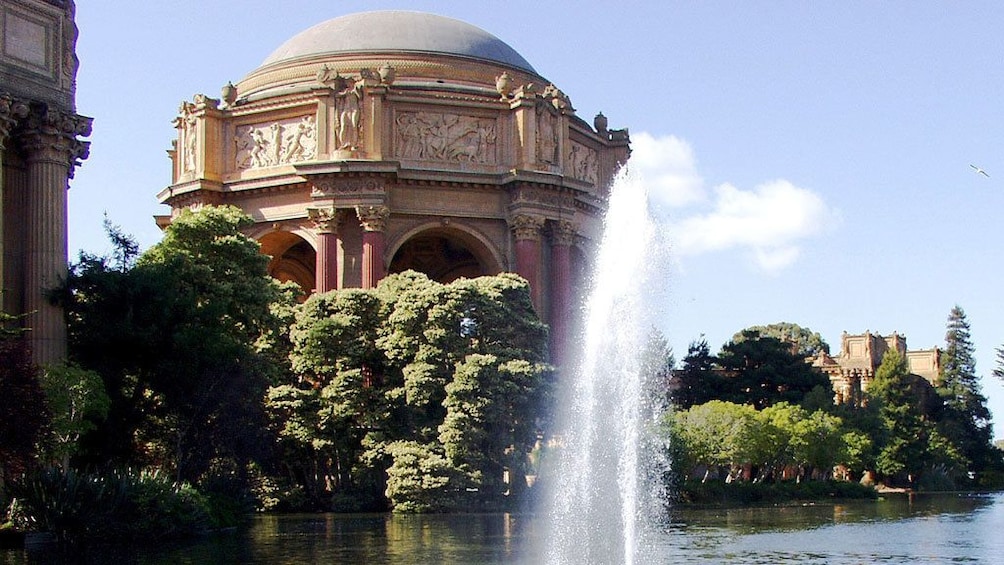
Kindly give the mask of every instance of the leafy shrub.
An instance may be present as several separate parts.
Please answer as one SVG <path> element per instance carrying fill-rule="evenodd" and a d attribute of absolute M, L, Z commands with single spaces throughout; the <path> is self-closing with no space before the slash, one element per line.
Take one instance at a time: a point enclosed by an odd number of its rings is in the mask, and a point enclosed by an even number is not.
<path fill-rule="evenodd" d="M 50 468 L 23 477 L 9 486 L 17 502 L 13 520 L 20 529 L 51 532 L 61 542 L 79 542 L 87 540 L 157 540 L 196 534 L 215 526 L 209 499 L 188 483 L 176 483 L 157 471 L 122 471 L 107 473 L 84 473 L 56 468 Z"/>

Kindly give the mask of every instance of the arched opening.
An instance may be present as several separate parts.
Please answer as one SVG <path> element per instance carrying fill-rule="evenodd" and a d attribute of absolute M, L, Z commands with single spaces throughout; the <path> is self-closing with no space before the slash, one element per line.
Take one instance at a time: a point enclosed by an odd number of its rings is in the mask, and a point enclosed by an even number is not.
<path fill-rule="evenodd" d="M 259 240 L 262 252 L 271 257 L 268 267 L 268 273 L 273 277 L 283 282 L 292 281 L 301 287 L 303 299 L 315 289 L 315 275 L 316 253 L 310 243 L 293 233 L 282 231 L 275 231 L 264 235 Z"/>
<path fill-rule="evenodd" d="M 407 239 L 396 251 L 388 269 L 390 273 L 398 273 L 408 270 L 414 270 L 425 274 L 431 279 L 441 283 L 448 283 L 462 277 L 471 278 L 498 273 L 500 269 L 491 258 L 491 254 L 482 242 L 470 234 L 456 229 L 429 229 L 418 233 Z"/>

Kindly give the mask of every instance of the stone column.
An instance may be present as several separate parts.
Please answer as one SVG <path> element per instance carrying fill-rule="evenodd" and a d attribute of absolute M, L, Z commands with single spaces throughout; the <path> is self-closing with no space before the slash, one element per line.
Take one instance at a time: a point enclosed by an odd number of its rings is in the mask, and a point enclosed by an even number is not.
<path fill-rule="evenodd" d="M 4 199 L 12 197 L 9 193 L 14 187 L 8 185 L 4 175 L 5 161 L 5 154 L 10 144 L 9 140 L 12 133 L 19 120 L 27 117 L 29 110 L 27 104 L 8 95 L 0 95 L 0 290 L 4 291 L 4 306 L 8 304 L 7 295 L 11 281 L 6 273 L 10 266 L 5 258 L 5 247 L 8 243 L 8 232 L 17 227 L 8 220 L 12 211 L 4 207 Z M 19 311 L 4 310 L 11 314 L 19 314 Z"/>
<path fill-rule="evenodd" d="M 90 119 L 57 111 L 37 109 L 28 119 L 28 126 L 21 139 L 26 155 L 28 193 L 25 202 L 24 218 L 25 226 L 25 274 L 24 305 L 27 316 L 26 325 L 30 329 L 29 338 L 35 363 L 41 366 L 62 361 L 66 355 L 66 329 L 62 310 L 50 301 L 48 294 L 66 279 L 68 258 L 67 247 L 67 196 L 68 181 L 77 162 L 86 157 L 89 143 L 76 140 L 76 135 L 88 135 L 90 131 Z"/>
<path fill-rule="evenodd" d="M 361 285 L 363 289 L 374 288 L 377 284 L 386 274 L 384 267 L 385 239 L 386 222 L 390 212 L 388 207 L 380 205 L 372 206 L 361 205 L 356 207 L 356 212 L 363 230 L 362 245 L 363 249 L 362 260 L 362 278 Z"/>
<path fill-rule="evenodd" d="M 524 214 L 514 215 L 510 223 L 510 228 L 513 232 L 515 240 L 516 272 L 529 282 L 532 302 L 537 312 L 541 314 L 541 293 L 539 276 L 540 272 L 540 257 L 541 231 L 544 224 L 544 218 Z"/>
<path fill-rule="evenodd" d="M 552 284 L 551 317 L 551 331 L 552 359 L 554 363 L 560 365 L 566 361 L 566 354 L 572 318 L 570 310 L 572 297 L 572 288 L 571 249 L 576 233 L 574 225 L 569 221 L 557 221 L 552 225 L 551 234 Z"/>
<path fill-rule="evenodd" d="M 337 256 L 339 240 L 338 229 L 343 216 L 343 212 L 332 207 L 324 208 L 308 208 L 307 212 L 310 219 L 314 224 L 317 235 L 316 266 L 315 288 L 316 292 L 325 292 L 338 289 L 338 279 Z"/>

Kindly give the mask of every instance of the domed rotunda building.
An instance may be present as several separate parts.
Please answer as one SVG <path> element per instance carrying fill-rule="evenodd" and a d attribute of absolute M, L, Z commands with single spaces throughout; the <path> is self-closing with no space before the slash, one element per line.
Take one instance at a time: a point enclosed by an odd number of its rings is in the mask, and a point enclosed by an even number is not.
<path fill-rule="evenodd" d="M 354 287 L 371 288 L 386 274 L 413 269 L 441 282 L 511 271 L 529 280 L 536 311 L 551 325 L 556 357 L 567 334 L 580 273 L 600 235 L 605 198 L 612 176 L 629 155 L 628 130 L 609 130 L 601 113 L 591 125 L 577 116 L 568 96 L 540 75 L 519 53 L 490 33 L 461 21 L 426 13 L 387 11 L 353 14 L 325 21 L 289 39 L 237 84 L 226 84 L 219 100 L 200 94 L 182 104 L 176 121 L 178 137 L 170 154 L 173 164 L 172 184 L 158 196 L 176 214 L 186 207 L 227 203 L 241 208 L 257 222 L 249 231 L 271 258 L 269 270 L 278 279 L 296 281 L 307 293 Z M 157 218 L 165 226 L 171 215 Z"/>

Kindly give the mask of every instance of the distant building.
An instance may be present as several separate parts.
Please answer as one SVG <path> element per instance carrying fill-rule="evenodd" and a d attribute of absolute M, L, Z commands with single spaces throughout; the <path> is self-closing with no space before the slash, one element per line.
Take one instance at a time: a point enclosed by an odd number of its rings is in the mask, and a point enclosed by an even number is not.
<path fill-rule="evenodd" d="M 559 357 L 578 291 L 576 283 L 601 235 L 606 196 L 613 174 L 629 158 L 628 130 L 610 130 L 602 113 L 589 123 L 578 116 L 568 96 L 540 74 L 517 52 L 492 34 L 462 21 L 419 12 L 387 11 L 352 14 L 325 21 L 291 38 L 236 84 L 226 83 L 218 100 L 201 94 L 182 103 L 175 123 L 179 134 L 171 152 L 174 176 L 159 198 L 172 212 L 157 219 L 164 226 L 184 208 L 227 203 L 241 208 L 257 222 L 248 231 L 272 258 L 269 269 L 273 277 L 297 282 L 305 293 L 375 286 L 386 274 L 415 269 L 440 282 L 510 271 L 527 278 L 536 310 L 551 327 L 553 355 Z"/>
<path fill-rule="evenodd" d="M 835 358 L 822 351 L 812 360 L 812 365 L 820 370 L 829 377 L 834 391 L 834 402 L 839 403 L 860 404 L 886 351 L 894 350 L 906 358 L 911 373 L 922 378 L 932 386 L 936 386 L 940 377 L 941 365 L 940 361 L 941 353 L 939 348 L 908 351 L 905 337 L 894 332 L 886 337 L 866 331 L 862 334 L 853 335 L 843 332 L 842 337 L 840 355 Z"/>
<path fill-rule="evenodd" d="M 75 114 L 75 81 L 77 72 L 75 10 L 73 0 L 3 0 L 0 4 L 0 205 L 0 273 L 4 312 L 16 315 L 23 314 L 35 362 L 43 365 L 63 360 L 66 354 L 66 331 L 63 312 L 48 301 L 48 292 L 65 278 L 67 271 L 67 188 L 74 169 L 88 154 L 88 143 L 77 138 L 91 134 L 91 119 Z"/>

